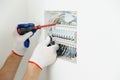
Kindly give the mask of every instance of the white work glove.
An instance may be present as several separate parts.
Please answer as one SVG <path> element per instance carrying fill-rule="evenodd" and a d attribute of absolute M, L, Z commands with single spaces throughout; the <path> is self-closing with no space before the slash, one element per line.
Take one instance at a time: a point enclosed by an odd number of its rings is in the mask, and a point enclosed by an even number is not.
<path fill-rule="evenodd" d="M 15 42 L 14 43 L 14 47 L 12 51 L 13 53 L 17 55 L 22 57 L 23 55 L 24 57 L 25 52 L 27 49 L 24 45 L 24 41 L 30 37 L 31 37 L 33 33 L 31 32 L 29 32 L 23 35 L 19 35 L 16 29 L 13 33 L 14 40 Z"/>
<path fill-rule="evenodd" d="M 58 50 L 59 46 L 56 44 L 48 47 L 47 45 L 50 43 L 50 37 L 46 37 L 48 38 L 44 41 L 43 42 L 39 42 L 39 43 L 35 49 L 33 53 L 33 54 L 28 62 L 34 64 L 40 68 L 41 70 L 45 67 L 55 62 L 56 61 L 56 57 L 57 55 L 56 50 Z"/>

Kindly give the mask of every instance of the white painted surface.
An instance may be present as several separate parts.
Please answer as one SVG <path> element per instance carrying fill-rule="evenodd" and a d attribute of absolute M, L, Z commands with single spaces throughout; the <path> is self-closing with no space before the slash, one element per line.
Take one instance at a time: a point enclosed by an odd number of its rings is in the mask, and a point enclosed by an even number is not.
<path fill-rule="evenodd" d="M 6 56 L 7 56 L 11 49 L 12 41 L 11 33 L 12 31 L 11 27 L 15 27 L 17 23 L 21 22 L 22 21 L 26 21 L 33 22 L 37 24 L 41 23 L 42 25 L 44 22 L 44 15 L 43 17 L 44 10 L 74 10 L 78 11 L 78 62 L 77 64 L 69 63 L 69 62 L 58 59 L 55 64 L 50 67 L 49 67 L 48 71 L 44 71 L 40 77 L 42 78 L 39 80 L 47 80 L 47 76 L 49 80 L 120 80 L 120 37 L 119 39 L 120 31 L 120 5 L 120 1 L 116 0 L 76 0 L 78 1 L 72 0 L 68 1 L 64 0 L 51 0 L 53 1 L 47 0 L 28 0 L 28 5 L 27 10 L 28 20 L 24 19 L 26 15 L 24 12 L 26 12 L 24 2 L 23 4 L 24 0 L 18 1 L 19 0 L 14 0 L 6 2 L 8 0 L 1 0 L 0 5 L 0 22 L 1 20 L 0 27 L 1 25 L 0 34 L 0 62 L 0 66 L 2 65 L 5 60 Z M 23 61 L 21 64 L 19 69 L 15 80 L 21 80 L 21 77 L 24 72 L 22 72 L 26 68 L 22 66 L 24 65 L 26 66 L 27 59 L 30 58 L 27 56 L 31 56 L 28 54 L 31 53 L 33 48 L 26 55 L 27 57 Z M 39 30 L 36 37 L 39 36 Z M 7 7 L 4 5 L 8 4 Z M 22 2 L 20 3 L 18 5 L 18 2 Z M 20 6 L 23 5 L 24 4 L 24 6 Z M 13 8 L 15 9 L 10 9 Z M 34 45 L 35 46 L 36 42 Z"/>
<path fill-rule="evenodd" d="M 120 80 L 120 41 L 120 36 L 119 38 L 120 32 L 119 33 L 120 27 L 120 23 L 119 25 L 120 19 L 120 1 L 116 0 L 85 0 L 80 2 L 80 41 L 80 74 L 79 74 L 81 78 L 77 80 Z"/>

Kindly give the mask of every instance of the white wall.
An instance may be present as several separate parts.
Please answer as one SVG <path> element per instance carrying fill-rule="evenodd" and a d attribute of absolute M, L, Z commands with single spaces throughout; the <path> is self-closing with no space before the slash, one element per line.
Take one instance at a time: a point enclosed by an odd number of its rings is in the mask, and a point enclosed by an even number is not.
<path fill-rule="evenodd" d="M 118 26 L 120 26 L 119 22 L 120 22 L 120 1 L 116 0 L 83 0 L 85 1 L 81 1 L 80 6 L 80 45 L 80 70 L 81 80 L 119 80 L 120 78 L 120 57 L 120 37 L 119 39 L 120 31 L 119 33 L 120 27 Z"/>
<path fill-rule="evenodd" d="M 80 72 L 81 78 L 78 80 L 82 79 L 80 80 L 120 80 L 120 53 L 120 36 L 119 38 L 120 32 L 119 33 L 120 27 L 120 5 L 120 1 L 118 0 L 85 0 L 80 2 L 80 41 Z"/>

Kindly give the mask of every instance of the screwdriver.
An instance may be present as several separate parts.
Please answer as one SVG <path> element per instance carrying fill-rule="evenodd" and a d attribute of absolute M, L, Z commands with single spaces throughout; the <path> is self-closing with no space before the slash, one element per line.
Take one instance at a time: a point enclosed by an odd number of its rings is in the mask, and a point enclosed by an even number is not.
<path fill-rule="evenodd" d="M 35 30 L 35 31 L 42 28 L 54 26 L 57 24 L 46 24 L 44 25 L 39 25 L 32 27 L 26 27 L 28 28 L 24 27 L 18 28 L 17 31 L 20 35 L 24 35 L 24 34 L 33 30 Z"/>

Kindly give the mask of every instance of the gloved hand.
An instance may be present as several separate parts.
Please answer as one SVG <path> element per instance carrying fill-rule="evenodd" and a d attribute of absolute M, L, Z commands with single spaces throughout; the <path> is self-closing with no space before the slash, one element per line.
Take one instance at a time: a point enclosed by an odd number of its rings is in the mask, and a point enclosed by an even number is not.
<path fill-rule="evenodd" d="M 56 57 L 57 55 L 56 50 L 58 50 L 59 46 L 56 44 L 48 47 L 47 45 L 50 43 L 50 37 L 48 36 L 46 40 L 42 42 L 39 42 L 39 43 L 35 49 L 33 53 L 33 54 L 28 62 L 34 64 L 40 68 L 41 70 L 45 67 L 55 62 L 56 61 Z"/>
<path fill-rule="evenodd" d="M 29 39 L 33 34 L 33 32 L 32 31 L 27 33 L 23 35 L 19 35 L 17 31 L 17 29 L 16 29 L 13 34 L 14 40 L 15 38 L 14 47 L 12 51 L 13 53 L 19 56 L 24 56 L 25 52 L 27 49 L 25 46 L 26 44 L 26 42 L 29 48 L 30 41 L 29 43 Z M 28 24 L 19 24 L 18 27 L 29 27 L 30 23 Z"/>
<path fill-rule="evenodd" d="M 29 23 L 27 24 L 18 24 L 17 29 L 22 28 L 34 27 L 35 25 L 33 23 Z M 29 38 L 24 41 L 24 45 L 27 49 L 29 47 L 30 43 L 30 42 Z M 32 30 L 33 34 L 34 36 L 34 34 L 36 31 L 37 30 Z"/>

